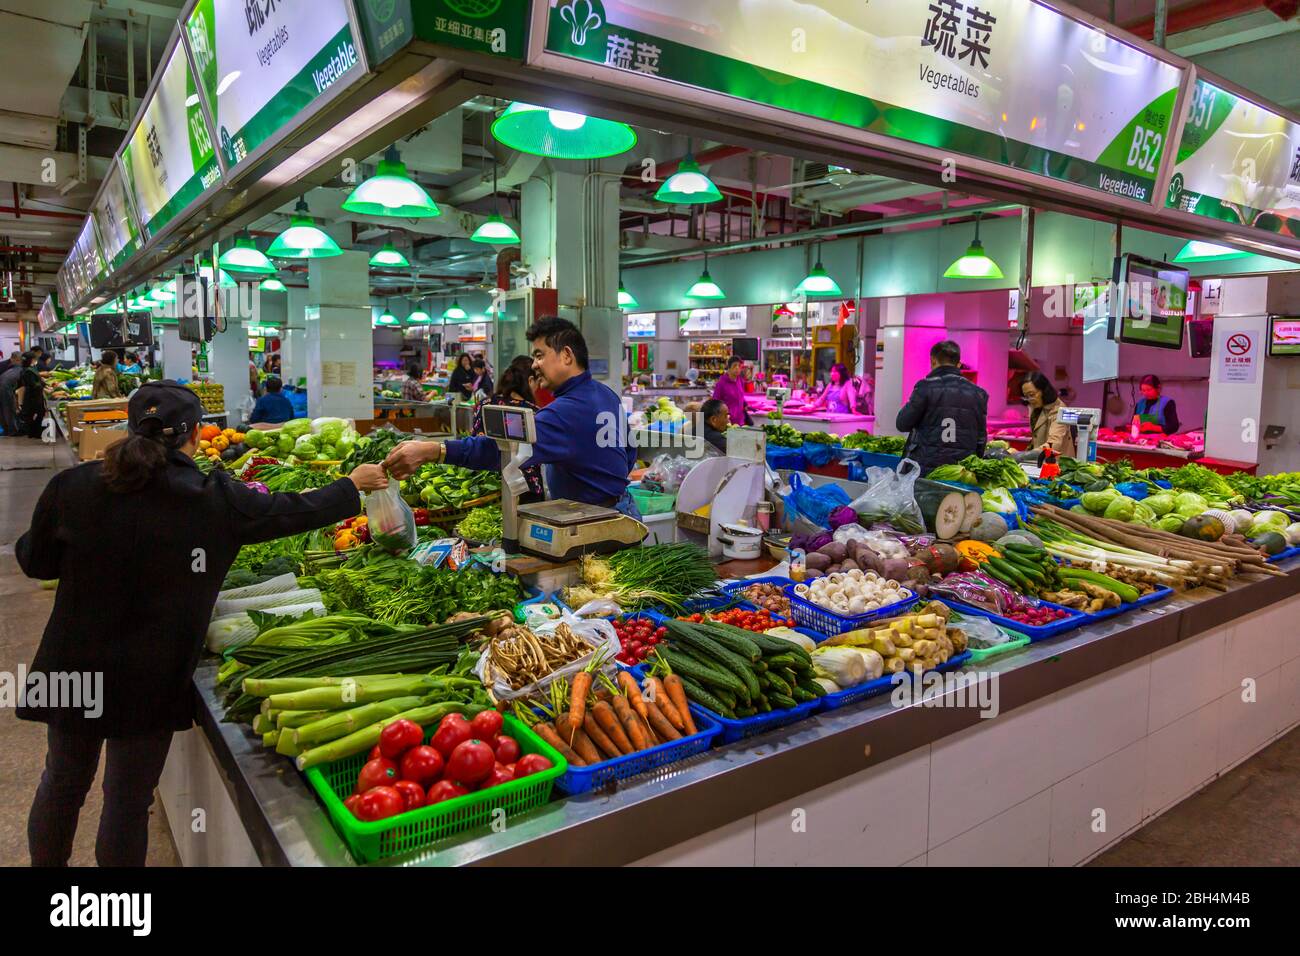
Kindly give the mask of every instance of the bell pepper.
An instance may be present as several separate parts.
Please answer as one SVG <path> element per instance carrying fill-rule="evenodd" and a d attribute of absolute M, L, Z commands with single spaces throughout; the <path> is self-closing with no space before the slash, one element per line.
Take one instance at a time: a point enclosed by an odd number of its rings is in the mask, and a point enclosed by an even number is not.
<path fill-rule="evenodd" d="M 359 542 L 356 536 L 349 530 L 344 530 L 336 534 L 334 540 L 334 549 L 337 551 L 347 550 L 357 546 Z"/>
<path fill-rule="evenodd" d="M 428 509 L 422 507 L 418 507 L 413 509 L 414 520 L 417 527 L 430 525 Z"/>

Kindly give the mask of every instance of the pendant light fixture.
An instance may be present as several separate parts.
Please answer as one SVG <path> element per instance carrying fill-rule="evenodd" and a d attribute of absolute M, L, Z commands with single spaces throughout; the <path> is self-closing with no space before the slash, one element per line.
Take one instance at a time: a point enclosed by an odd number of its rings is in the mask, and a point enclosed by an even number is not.
<path fill-rule="evenodd" d="M 401 325 L 400 321 L 392 313 L 387 299 L 384 311 L 377 320 L 379 325 L 391 327 Z"/>
<path fill-rule="evenodd" d="M 1186 243 L 1175 257 L 1173 261 L 1177 263 L 1191 262 L 1220 261 L 1246 257 L 1251 253 L 1200 240 L 1191 240 Z"/>
<path fill-rule="evenodd" d="M 336 242 L 316 225 L 305 199 L 299 199 L 291 225 L 273 240 L 267 254 L 273 258 L 307 259 L 333 257 L 342 255 L 342 251 Z"/>
<path fill-rule="evenodd" d="M 286 287 L 278 277 L 274 276 L 270 276 L 262 281 L 258 287 L 260 291 L 271 292 L 283 292 L 287 291 Z"/>
<path fill-rule="evenodd" d="M 556 110 L 513 101 L 491 126 L 492 135 L 505 146 L 525 153 L 557 159 L 596 159 L 619 155 L 631 149 L 637 142 L 637 133 L 627 124 L 568 111 Z"/>
<path fill-rule="evenodd" d="M 414 311 L 409 314 L 406 320 L 407 324 L 422 325 L 426 325 L 431 324 L 432 318 L 423 307 L 423 302 L 420 302 Z"/>
<path fill-rule="evenodd" d="M 620 272 L 620 277 L 617 295 L 617 303 L 618 307 L 626 309 L 633 308 L 639 308 L 639 303 L 635 298 L 625 287 L 622 277 Z"/>
<path fill-rule="evenodd" d="M 812 269 L 796 287 L 794 293 L 809 296 L 842 296 L 841 288 L 834 278 L 829 275 L 822 262 L 820 254 L 820 242 L 816 246 L 816 263 Z"/>
<path fill-rule="evenodd" d="M 164 282 L 151 289 L 146 298 L 153 303 L 159 306 L 175 301 L 176 295 L 174 291 L 174 280 L 170 283 Z"/>
<path fill-rule="evenodd" d="M 451 321 L 460 322 L 466 320 L 468 316 L 467 312 L 459 305 L 458 300 L 454 299 L 452 305 L 442 313 L 442 318 L 444 322 Z"/>
<path fill-rule="evenodd" d="M 374 253 L 369 261 L 369 265 L 373 267 L 385 266 L 404 267 L 409 267 L 410 263 L 406 257 L 389 241 L 379 250 Z"/>
<path fill-rule="evenodd" d="M 722 200 L 722 194 L 710 178 L 702 171 L 689 149 L 686 156 L 678 165 L 677 171 L 667 178 L 656 192 L 654 198 L 659 201 L 671 204 L 705 204 Z"/>
<path fill-rule="evenodd" d="M 500 245 L 516 244 L 520 242 L 518 234 L 501 216 L 498 203 L 497 208 L 472 234 L 471 239 L 476 242 Z M 497 166 L 494 160 L 493 171 L 493 194 L 495 202 L 497 191 Z"/>
<path fill-rule="evenodd" d="M 266 255 L 257 248 L 251 236 L 246 232 L 242 232 L 236 237 L 233 245 L 221 254 L 218 260 L 219 266 L 233 271 L 268 275 L 276 273 L 276 268 Z"/>
<path fill-rule="evenodd" d="M 407 169 L 395 145 L 389 147 L 379 164 L 375 175 L 358 185 L 342 204 L 342 209 L 355 214 L 397 218 L 432 218 L 440 215 L 441 211 L 425 190 L 408 175 Z"/>
<path fill-rule="evenodd" d="M 699 299 L 720 300 L 727 298 L 724 292 L 712 279 L 708 269 L 708 256 L 706 252 L 704 263 L 704 268 L 701 275 L 686 293 L 687 297 Z"/>
<path fill-rule="evenodd" d="M 944 273 L 944 278 L 965 279 L 1003 279 L 1003 273 L 994 260 L 987 255 L 979 238 L 979 230 L 981 214 L 977 212 L 975 220 L 975 237 L 965 254 L 953 262 Z"/>

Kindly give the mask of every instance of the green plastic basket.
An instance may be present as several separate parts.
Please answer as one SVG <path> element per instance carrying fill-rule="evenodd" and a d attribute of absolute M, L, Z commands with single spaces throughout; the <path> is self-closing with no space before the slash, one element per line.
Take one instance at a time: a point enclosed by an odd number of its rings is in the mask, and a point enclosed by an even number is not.
<path fill-rule="evenodd" d="M 503 733 L 516 739 L 523 754 L 539 753 L 551 760 L 553 767 L 522 779 L 377 821 L 365 822 L 357 820 L 342 801 L 353 793 L 358 773 L 366 761 L 365 753 L 305 771 L 308 781 L 324 804 L 335 826 L 359 862 L 369 863 L 427 848 L 447 837 L 491 823 L 496 809 L 503 809 L 508 819 L 549 802 L 555 780 L 568 770 L 567 762 L 559 753 L 511 715 L 504 715 Z M 425 743 L 436 730 L 434 726 L 426 729 Z"/>
<path fill-rule="evenodd" d="M 642 516 L 647 516 L 674 511 L 677 495 L 653 492 L 637 487 L 629 486 L 628 490 Z"/>
<path fill-rule="evenodd" d="M 1025 647 L 1030 643 L 1029 635 L 1014 635 L 1013 631 L 1013 640 L 987 648 L 969 648 L 972 662 L 978 663 L 988 658 L 1004 654 Z"/>

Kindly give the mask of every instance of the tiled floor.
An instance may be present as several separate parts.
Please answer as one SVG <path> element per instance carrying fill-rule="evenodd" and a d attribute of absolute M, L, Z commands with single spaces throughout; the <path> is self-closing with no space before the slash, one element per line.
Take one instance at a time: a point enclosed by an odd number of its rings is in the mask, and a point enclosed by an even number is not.
<path fill-rule="evenodd" d="M 66 445 L 47 446 L 34 439 L 0 437 L 0 671 L 15 672 L 19 664 L 30 664 L 53 603 L 53 594 L 22 574 L 13 556 L 13 545 L 30 524 L 32 510 L 43 488 L 57 470 L 75 463 Z M 25 865 L 29 862 L 26 833 L 27 814 L 43 764 L 45 752 L 44 726 L 17 720 L 11 708 L 0 709 L 0 808 L 0 862 L 0 866 Z M 71 864 L 94 866 L 94 840 L 102 804 L 102 761 L 101 774 L 88 796 L 80 818 Z M 155 801 L 151 812 L 148 865 L 173 866 L 180 865 L 159 801 Z"/>
<path fill-rule="evenodd" d="M 1092 861 L 1092 865 L 1129 866 L 1226 865 L 1294 865 L 1300 842 L 1300 730 L 1294 731 Z M 13 556 L 13 544 L 29 525 L 32 507 L 55 470 L 73 463 L 66 446 L 49 447 L 32 440 L 0 438 L 0 671 L 14 672 L 20 663 L 29 664 L 52 605 L 53 594 L 21 575 Z M 0 709 L 0 808 L 0 861 L 0 865 L 27 864 L 26 815 L 44 758 L 43 727 L 15 719 L 11 709 Z M 72 859 L 73 865 L 94 865 L 93 843 L 102 800 L 97 781 L 83 810 Z M 165 866 L 179 863 L 160 803 L 156 801 L 151 816 L 149 865 Z M 1042 815 L 1056 809 L 1033 797 L 1004 815 L 1011 834 L 1016 831 L 1017 813 Z M 685 846 L 642 862 L 708 863 Z M 753 820 L 736 828 L 751 862 L 754 856 Z M 1046 865 L 1046 848 L 1025 846 L 1023 864 Z M 759 825 L 784 823 L 789 808 L 779 807 L 757 817 Z M 1171 734 L 1180 727 L 1172 719 L 1184 716 L 1171 701 L 1157 723 L 1169 721 Z M 898 862 L 905 862 L 910 845 L 903 834 L 899 836 Z M 818 862 L 852 862 L 825 847 L 826 854 Z M 837 788 L 828 786 L 818 798 L 834 802 Z M 1209 687 L 1205 712 L 1220 705 Z M 1086 774 L 1079 774 L 1078 786 L 1088 797 Z M 941 854 L 930 853 L 930 862 L 942 863 Z M 1051 759 L 1049 754 L 1035 752 L 1035 760 Z M 1217 645 L 1206 652 L 1226 653 Z M 924 807 L 917 820 L 924 826 Z M 925 862 L 924 854 L 910 862 Z"/>

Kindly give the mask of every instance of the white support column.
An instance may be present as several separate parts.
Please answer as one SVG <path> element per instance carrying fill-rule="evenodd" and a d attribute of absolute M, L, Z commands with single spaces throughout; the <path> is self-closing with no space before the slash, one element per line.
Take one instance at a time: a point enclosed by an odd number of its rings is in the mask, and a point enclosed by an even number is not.
<path fill-rule="evenodd" d="M 373 353 L 368 258 L 364 253 L 348 251 L 341 256 L 309 262 L 309 294 L 307 310 L 306 359 L 309 410 L 312 417 L 329 416 L 366 420 L 373 416 Z"/>
<path fill-rule="evenodd" d="M 286 329 L 281 346 L 281 363 L 283 380 L 287 384 L 297 385 L 299 378 L 306 378 L 306 339 L 305 316 L 309 293 L 308 289 L 289 287 L 286 297 Z"/>
<path fill-rule="evenodd" d="M 193 376 L 193 347 L 192 343 L 181 340 L 178 329 L 174 327 L 163 328 L 161 347 L 161 360 L 164 378 L 180 381 L 189 381 Z"/>
<path fill-rule="evenodd" d="M 241 319 L 231 314 L 227 319 L 227 329 L 223 332 L 219 332 L 208 345 L 210 375 L 213 380 L 223 386 L 225 407 L 229 424 L 234 428 L 240 417 L 240 404 L 246 396 L 251 396 L 249 376 L 249 353 L 247 332 Z"/>

